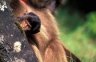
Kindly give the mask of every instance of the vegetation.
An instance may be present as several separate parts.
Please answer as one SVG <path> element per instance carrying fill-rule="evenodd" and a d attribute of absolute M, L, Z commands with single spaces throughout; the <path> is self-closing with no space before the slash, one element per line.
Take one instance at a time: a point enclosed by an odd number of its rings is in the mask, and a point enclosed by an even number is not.
<path fill-rule="evenodd" d="M 82 62 L 96 62 L 96 44 L 95 46 L 96 42 L 96 12 L 92 12 L 88 14 L 83 14 L 76 11 L 71 11 L 67 8 L 63 9 L 59 9 L 59 10 L 56 17 L 58 21 L 59 24 L 57 25 L 59 25 L 61 30 L 60 29 L 61 34 L 60 37 L 62 41 L 63 41 L 65 46 L 66 46 L 76 55 L 80 58 Z"/>

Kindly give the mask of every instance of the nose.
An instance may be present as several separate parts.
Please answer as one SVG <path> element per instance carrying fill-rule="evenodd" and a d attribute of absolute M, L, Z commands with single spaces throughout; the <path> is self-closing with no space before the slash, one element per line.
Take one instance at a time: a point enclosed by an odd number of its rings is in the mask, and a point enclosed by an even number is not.
<path fill-rule="evenodd" d="M 23 24 L 27 25 L 24 27 L 28 27 L 29 28 L 24 31 L 28 33 L 27 34 L 29 33 L 34 34 L 38 33 L 39 31 L 40 33 L 41 22 L 38 16 L 35 14 L 31 12 L 29 13 L 27 13 L 22 16 L 18 17 L 18 19 L 22 26 L 20 27 L 24 26 L 23 27 L 25 26 L 21 23 L 24 22 L 26 22 Z M 29 35 L 30 35 L 31 34 L 29 34 Z"/>

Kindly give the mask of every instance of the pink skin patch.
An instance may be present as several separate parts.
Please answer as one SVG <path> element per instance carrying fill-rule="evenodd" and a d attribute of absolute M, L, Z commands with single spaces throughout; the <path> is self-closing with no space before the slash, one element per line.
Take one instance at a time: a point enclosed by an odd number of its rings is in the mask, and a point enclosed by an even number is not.
<path fill-rule="evenodd" d="M 27 2 L 27 0 L 18 0 L 20 1 Z"/>

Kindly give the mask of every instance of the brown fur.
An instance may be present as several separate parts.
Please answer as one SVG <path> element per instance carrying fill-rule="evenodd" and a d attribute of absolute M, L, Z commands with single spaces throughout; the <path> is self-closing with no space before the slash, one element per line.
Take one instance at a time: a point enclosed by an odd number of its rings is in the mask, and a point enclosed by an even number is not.
<path fill-rule="evenodd" d="M 38 62 L 69 62 L 67 61 L 71 59 L 67 57 L 67 55 L 70 56 L 71 58 L 71 56 L 67 54 L 70 54 L 70 52 L 66 49 L 65 48 L 60 41 L 58 37 L 59 34 L 57 24 L 54 17 L 51 12 L 48 8 L 44 8 L 38 9 L 35 8 L 31 5 L 30 5 L 27 3 L 21 0 L 22 1 L 18 1 L 16 5 L 16 3 L 14 4 L 12 4 L 13 3 L 14 3 L 15 0 L 13 2 L 12 1 L 11 5 L 13 8 L 13 13 L 15 16 L 16 17 L 21 16 L 25 13 L 33 12 L 35 14 L 40 18 L 41 22 L 41 28 L 39 33 L 32 35 L 32 37 L 28 38 L 30 44 L 34 50 L 38 59 Z M 34 2 L 38 1 L 42 2 L 44 0 L 33 0 Z M 75 56 L 73 57 L 72 55 L 73 60 L 74 58 L 75 57 L 77 59 Z M 68 53 L 65 52 L 67 51 Z"/>

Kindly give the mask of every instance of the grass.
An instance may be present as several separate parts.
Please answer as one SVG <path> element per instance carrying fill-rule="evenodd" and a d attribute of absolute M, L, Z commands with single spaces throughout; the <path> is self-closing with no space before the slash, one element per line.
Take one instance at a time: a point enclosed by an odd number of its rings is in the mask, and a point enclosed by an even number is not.
<path fill-rule="evenodd" d="M 96 34 L 95 36 L 96 30 L 95 32 L 96 28 L 93 27 L 96 26 L 96 17 L 95 19 L 96 14 L 94 15 L 90 14 L 86 20 L 80 16 L 80 14 L 76 12 L 75 14 L 70 13 L 66 10 L 59 10 L 59 12 L 57 16 L 57 20 L 60 20 L 58 21 L 59 25 L 61 34 L 60 33 L 60 38 L 64 43 L 65 46 L 69 48 L 71 52 L 72 52 L 77 56 L 79 57 L 82 62 L 96 62 L 96 44 L 95 46 L 96 40 L 95 38 Z M 92 35 L 90 34 L 94 34 L 94 36 Z M 91 22 L 92 20 L 92 24 Z"/>

